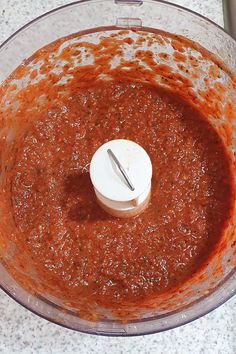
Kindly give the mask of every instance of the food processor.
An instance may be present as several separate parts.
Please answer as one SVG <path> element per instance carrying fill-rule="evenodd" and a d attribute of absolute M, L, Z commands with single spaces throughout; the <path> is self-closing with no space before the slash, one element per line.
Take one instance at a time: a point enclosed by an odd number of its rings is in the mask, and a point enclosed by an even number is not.
<path fill-rule="evenodd" d="M 174 89 L 198 108 L 204 107 L 207 117 L 220 135 L 229 155 L 233 172 L 235 167 L 235 128 L 236 84 L 235 80 L 236 68 L 236 42 L 221 28 L 209 20 L 188 10 L 164 1 L 144 0 L 89 0 L 77 2 L 61 7 L 43 15 L 23 27 L 0 46 L 0 81 L 3 85 L 1 91 L 1 112 L 10 107 L 14 110 L 16 102 L 14 90 L 9 89 L 10 84 L 22 89 L 27 87 L 32 81 L 41 79 L 30 74 L 42 65 L 33 54 L 50 43 L 65 37 L 64 48 L 70 46 L 75 39 L 72 34 L 78 33 L 76 39 L 83 49 L 83 43 L 96 43 L 112 36 L 117 36 L 117 41 L 121 55 L 125 58 L 124 73 L 130 76 L 129 64 L 134 62 L 139 66 L 140 82 L 150 82 L 150 71 L 155 72 L 155 81 L 166 88 Z M 180 326 L 196 319 L 221 305 L 236 293 L 236 242 L 235 219 L 233 214 L 224 233 L 206 267 L 202 268 L 179 288 L 178 292 L 169 292 L 155 300 L 150 308 L 137 311 L 125 321 L 119 321 L 110 314 L 100 312 L 96 320 L 83 318 L 74 308 L 52 296 L 40 293 L 35 285 L 38 280 L 30 270 L 30 265 L 20 269 L 20 262 L 15 255 L 14 245 L 9 245 L 6 235 L 0 230 L 0 285 L 2 289 L 23 306 L 38 315 L 50 321 L 71 329 L 92 334 L 115 336 L 133 336 L 159 332 Z M 14 128 L 19 122 L 13 120 L 9 122 L 7 117 L 2 114 L 0 135 L 6 134 L 7 139 L 1 142 L 1 190 L 4 180 L 4 154 L 14 139 Z M 23 278 L 32 277 L 32 289 L 26 288 L 16 281 L 15 274 Z M 82 61 L 73 65 L 84 66 L 97 58 L 92 58 L 91 53 L 83 52 Z M 149 50 L 155 62 L 153 66 L 142 55 L 137 63 L 137 53 Z M 4 197 L 0 205 L 1 224 L 6 226 L 9 221 L 4 214 Z M 14 77 L 14 70 L 20 65 L 28 70 L 19 77 Z M 119 54 L 114 58 L 107 58 L 115 68 L 120 62 Z M 60 70 L 61 63 L 51 60 L 52 70 Z M 103 69 L 101 64 L 101 75 L 108 75 Z M 9 271 L 9 265 L 15 269 L 15 273 Z M 167 65 L 172 72 L 166 70 Z M 4 83 L 7 78 L 7 87 Z"/>

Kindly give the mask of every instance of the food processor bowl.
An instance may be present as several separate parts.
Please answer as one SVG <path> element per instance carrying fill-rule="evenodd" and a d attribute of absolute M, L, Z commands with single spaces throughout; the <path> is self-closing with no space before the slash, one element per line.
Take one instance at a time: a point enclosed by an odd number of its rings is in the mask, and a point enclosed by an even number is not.
<path fill-rule="evenodd" d="M 3 115 L 5 111 L 17 109 L 16 94 L 18 89 L 24 90 L 30 83 L 40 81 L 40 75 L 31 75 L 34 70 L 38 70 L 43 63 L 37 60 L 36 51 L 61 38 L 67 37 L 64 42 L 55 42 L 56 51 L 61 44 L 66 48 L 77 41 L 82 51 L 83 43 L 96 43 L 112 35 L 116 36 L 116 44 L 126 61 L 123 70 L 123 74 L 131 75 L 130 63 L 136 63 L 140 70 L 139 81 L 150 82 L 150 71 L 155 72 L 155 81 L 164 87 L 173 89 L 199 108 L 204 107 L 207 116 L 218 132 L 227 149 L 233 172 L 235 167 L 235 128 L 236 86 L 235 82 L 236 66 L 236 42 L 221 28 L 207 19 L 181 7 L 162 1 L 142 0 L 91 0 L 76 2 L 56 9 L 40 17 L 23 27 L 0 46 L 1 115 L 0 138 L 7 137 L 1 144 L 1 167 L 0 184 L 2 190 L 4 183 L 4 154 L 14 140 L 14 128 L 20 123 Z M 162 295 L 145 309 L 133 309 L 125 322 L 115 318 L 111 314 L 99 312 L 96 319 L 86 319 L 74 308 L 51 294 L 40 293 L 40 281 L 32 270 L 30 263 L 22 257 L 18 257 L 13 243 L 9 244 L 7 235 L 0 230 L 0 284 L 2 289 L 23 306 L 42 317 L 60 325 L 79 331 L 94 334 L 116 336 L 132 336 L 164 331 L 187 323 L 200 317 L 219 306 L 236 293 L 236 242 L 235 219 L 233 214 L 224 234 L 215 248 L 209 262 L 190 279 L 180 286 L 177 291 Z M 11 221 L 4 213 L 4 197 L 0 205 L 1 224 L 10 228 Z M 84 66 L 96 59 L 88 53 L 82 56 L 82 61 L 73 65 Z M 152 63 L 146 61 L 145 55 L 139 55 L 141 50 L 145 53 L 147 49 L 152 53 Z M 51 67 L 59 72 L 61 63 L 51 59 Z M 22 68 L 22 75 L 15 76 L 14 71 L 20 64 Z M 118 54 L 111 63 L 115 68 L 120 63 Z M 23 286 L 25 279 L 31 279 L 31 288 Z M 104 73 L 102 63 L 99 73 L 105 77 L 110 73 Z M 69 36 L 77 32 L 77 36 Z M 167 72 L 166 67 L 172 68 Z"/>

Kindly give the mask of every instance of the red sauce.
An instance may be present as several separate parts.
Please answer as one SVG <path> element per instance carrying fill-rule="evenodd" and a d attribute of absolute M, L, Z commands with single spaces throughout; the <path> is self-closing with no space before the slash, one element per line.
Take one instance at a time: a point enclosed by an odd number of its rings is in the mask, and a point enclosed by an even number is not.
<path fill-rule="evenodd" d="M 28 125 L 23 139 L 18 142 L 14 166 L 10 176 L 12 187 L 12 211 L 17 228 L 21 230 L 23 236 L 16 240 L 20 248 L 32 256 L 37 266 L 37 271 L 46 284 L 59 289 L 61 297 L 75 303 L 82 299 L 89 305 L 97 304 L 110 309 L 122 305 L 134 303 L 141 306 L 143 302 L 173 288 L 192 276 L 207 259 L 222 235 L 232 207 L 232 177 L 225 149 L 217 133 L 200 112 L 177 95 L 161 88 L 130 81 L 114 80 L 92 84 L 88 87 L 78 87 L 75 80 L 67 85 L 67 94 L 59 104 L 46 103 L 43 114 L 37 113 L 37 119 Z M 100 209 L 96 202 L 88 171 L 91 158 L 98 147 L 109 140 L 119 138 L 133 140 L 145 148 L 150 156 L 153 166 L 152 194 L 150 204 L 142 214 L 134 218 L 126 219 L 113 218 Z"/>
<path fill-rule="evenodd" d="M 67 38 L 63 38 L 41 49 L 23 63 L 0 88 L 1 164 L 1 198 L 0 259 L 16 281 L 29 292 L 53 302 L 63 310 L 69 309 L 80 317 L 94 320 L 106 317 L 127 320 L 138 318 L 157 309 L 159 314 L 177 310 L 208 294 L 217 285 L 223 274 L 223 264 L 235 265 L 235 260 L 228 251 L 234 247 L 233 206 L 234 194 L 232 157 L 226 150 L 232 141 L 234 106 L 232 97 L 236 87 L 232 76 L 222 64 L 209 53 L 185 38 L 159 31 L 155 35 L 145 32 L 124 30 L 111 32 L 93 43 L 81 33 Z M 153 162 L 152 196 L 149 206 L 141 215 L 126 220 L 113 218 L 100 209 L 96 202 L 88 171 L 91 158 L 96 149 L 105 142 L 116 138 L 123 138 L 135 141 L 146 149 Z M 173 47 L 173 53 L 166 54 L 166 44 Z M 160 53 L 156 55 L 151 44 L 158 45 Z M 208 122 L 213 116 L 216 127 L 212 127 Z M 157 82 L 169 88 L 172 92 L 157 86 Z M 99 81 L 100 76 L 107 77 L 112 81 Z M 115 57 L 119 59 L 116 66 L 112 64 Z M 107 308 L 107 312 L 99 309 L 97 305 Z M 172 60 L 180 70 L 174 69 Z M 125 55 L 126 50 L 135 56 Z"/>

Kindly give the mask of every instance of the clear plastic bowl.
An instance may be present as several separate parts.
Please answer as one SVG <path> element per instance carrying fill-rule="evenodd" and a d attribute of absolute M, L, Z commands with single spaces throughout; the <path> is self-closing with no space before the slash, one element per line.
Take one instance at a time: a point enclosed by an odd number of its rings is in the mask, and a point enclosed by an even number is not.
<path fill-rule="evenodd" d="M 0 46 L 0 82 L 4 81 L 22 61 L 44 46 L 60 38 L 77 32 L 88 33 L 97 32 L 96 36 L 109 30 L 115 30 L 119 28 L 137 28 L 152 33 L 157 29 L 183 36 L 197 43 L 221 60 L 228 69 L 224 71 L 223 80 L 228 89 L 224 98 L 226 102 L 230 101 L 236 107 L 236 91 L 233 76 L 236 72 L 236 42 L 221 28 L 207 19 L 183 8 L 162 1 L 118 0 L 114 2 L 109 0 L 91 0 L 89 1 L 79 1 L 52 11 L 40 17 L 23 27 Z M 236 291 L 236 244 L 235 221 L 228 228 L 223 238 L 218 246 L 220 251 L 212 260 L 208 267 L 198 274 L 192 282 L 184 284 L 180 293 L 173 298 L 169 298 L 166 306 L 145 312 L 136 319 L 131 320 L 126 323 L 121 323 L 111 318 L 103 319 L 95 322 L 82 319 L 72 311 L 63 306 L 59 306 L 57 302 L 37 294 L 33 295 L 22 288 L 14 279 L 4 266 L 11 261 L 0 246 L 1 261 L 0 266 L 0 284 L 2 289 L 23 306 L 42 317 L 60 325 L 79 331 L 94 334 L 117 336 L 127 336 L 148 334 L 162 331 L 182 325 L 194 320 L 214 309 L 229 299 Z M 228 137 L 227 146 L 233 162 L 235 162 L 234 152 L 235 142 L 235 125 L 231 121 L 230 132 Z M 217 129 L 228 120 L 222 108 L 222 115 L 217 119 L 213 116 L 208 116 Z M 196 91 L 200 84 L 200 78 L 195 78 Z M 210 58 L 208 62 L 202 63 L 203 69 L 206 69 L 209 64 Z M 226 139 L 221 129 L 219 129 L 222 139 Z"/>

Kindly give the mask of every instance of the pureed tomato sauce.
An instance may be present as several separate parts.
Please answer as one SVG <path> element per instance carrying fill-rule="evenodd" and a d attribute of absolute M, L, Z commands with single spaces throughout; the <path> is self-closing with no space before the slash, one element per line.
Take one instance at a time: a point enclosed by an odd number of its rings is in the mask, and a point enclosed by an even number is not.
<path fill-rule="evenodd" d="M 65 92 L 60 101 L 53 85 L 47 87 L 46 93 L 50 99 L 46 100 L 42 111 L 38 110 L 34 120 L 24 122 L 24 115 L 30 103 L 26 98 L 17 117 L 22 121 L 21 129 L 26 132 L 15 144 L 14 164 L 7 177 L 11 187 L 9 212 L 13 215 L 16 227 L 21 233 L 21 237 L 14 239 L 16 246 L 31 257 L 36 265 L 37 273 L 52 287 L 59 289 L 61 298 L 79 304 L 80 300 L 88 306 L 95 304 L 115 311 L 117 307 L 133 304 L 140 306 L 146 301 L 181 284 L 194 274 L 207 259 L 222 235 L 232 208 L 232 176 L 226 150 L 218 134 L 201 112 L 177 94 L 156 85 L 127 80 L 123 77 L 114 77 L 113 81 L 88 80 L 87 84 L 79 85 L 76 79 L 65 83 Z M 105 213 L 97 204 L 89 175 L 89 164 L 96 149 L 109 140 L 120 138 L 135 141 L 147 150 L 152 162 L 153 172 L 151 199 L 148 208 L 137 217 L 126 219 L 115 218 Z M 39 96 L 46 92 L 43 84 L 30 87 L 30 96 Z M 91 74 L 91 68 L 87 68 L 87 76 Z"/>

